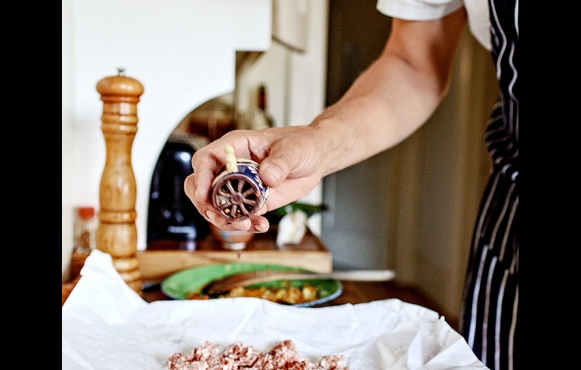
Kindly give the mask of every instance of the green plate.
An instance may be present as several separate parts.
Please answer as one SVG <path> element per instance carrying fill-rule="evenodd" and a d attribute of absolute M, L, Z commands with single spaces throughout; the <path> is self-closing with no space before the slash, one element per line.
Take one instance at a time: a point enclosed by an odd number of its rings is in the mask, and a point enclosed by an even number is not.
<path fill-rule="evenodd" d="M 202 288 L 208 283 L 215 279 L 224 277 L 235 273 L 265 270 L 286 270 L 307 272 L 309 270 L 281 265 L 269 264 L 247 263 L 233 263 L 227 264 L 206 265 L 180 271 L 170 276 L 161 283 L 161 291 L 169 297 L 174 299 L 187 300 L 187 295 L 191 292 L 200 293 Z M 291 286 L 300 287 L 305 284 L 309 284 L 315 287 L 319 293 L 319 299 L 312 301 L 293 305 L 303 307 L 312 306 L 326 302 L 336 298 L 342 293 L 343 288 L 341 282 L 337 280 L 290 280 Z M 283 286 L 282 281 L 273 281 L 250 285 L 249 287 L 262 287 L 262 286 L 283 288 L 288 287 L 288 283 Z"/>

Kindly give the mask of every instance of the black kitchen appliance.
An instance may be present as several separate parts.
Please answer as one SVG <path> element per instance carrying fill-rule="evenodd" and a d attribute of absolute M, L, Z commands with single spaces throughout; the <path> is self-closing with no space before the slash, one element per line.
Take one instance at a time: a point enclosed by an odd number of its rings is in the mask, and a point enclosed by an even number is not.
<path fill-rule="evenodd" d="M 209 231 L 209 224 L 200 214 L 186 195 L 184 191 L 184 181 L 186 177 L 193 173 L 191 162 L 192 157 L 196 150 L 207 143 L 206 138 L 190 134 L 171 134 L 161 152 L 154 170 L 151 182 L 148 210 L 147 229 L 147 250 L 195 250 L 197 242 L 205 238 Z"/>

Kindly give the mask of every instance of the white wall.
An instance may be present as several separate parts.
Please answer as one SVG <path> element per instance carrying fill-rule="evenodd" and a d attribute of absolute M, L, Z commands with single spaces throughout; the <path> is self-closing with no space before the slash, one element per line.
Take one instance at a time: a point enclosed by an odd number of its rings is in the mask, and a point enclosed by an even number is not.
<path fill-rule="evenodd" d="M 126 68 L 126 75 L 137 79 L 144 85 L 145 91 L 138 106 L 138 130 L 133 145 L 132 162 L 137 184 L 137 210 L 138 249 L 145 249 L 146 216 L 150 181 L 157 157 L 166 139 L 178 123 L 197 106 L 213 97 L 232 91 L 234 87 L 235 50 L 261 51 L 271 46 L 271 0 L 62 0 L 62 88 L 62 264 L 63 282 L 68 278 L 73 230 L 73 207 L 79 205 L 93 205 L 99 209 L 99 184 L 105 161 L 105 144 L 101 129 L 102 102 L 96 88 L 97 82 L 105 77 L 116 75 L 118 67 Z M 305 86 L 292 85 L 293 95 L 288 98 L 293 112 L 290 124 L 306 124 L 323 109 L 324 101 L 324 82 L 326 38 L 326 18 L 327 0 L 312 0 L 307 3 L 311 8 L 309 26 L 314 34 L 309 43 L 310 50 L 301 55 L 293 55 L 293 84 L 309 83 Z M 320 199 L 320 189 L 313 193 L 314 200 Z"/>

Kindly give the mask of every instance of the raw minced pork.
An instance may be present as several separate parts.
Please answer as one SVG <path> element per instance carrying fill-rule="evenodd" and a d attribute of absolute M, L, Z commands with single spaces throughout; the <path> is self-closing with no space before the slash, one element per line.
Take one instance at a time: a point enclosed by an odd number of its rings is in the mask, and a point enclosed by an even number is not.
<path fill-rule="evenodd" d="M 168 370 L 350 370 L 344 363 L 343 355 L 335 354 L 323 356 L 318 363 L 313 363 L 306 359 L 301 358 L 292 340 L 285 340 L 275 344 L 269 352 L 263 352 L 251 346 L 245 346 L 240 342 L 233 343 L 220 352 L 217 346 L 208 341 L 204 344 L 196 347 L 188 354 L 176 353 L 168 357 L 167 362 Z"/>

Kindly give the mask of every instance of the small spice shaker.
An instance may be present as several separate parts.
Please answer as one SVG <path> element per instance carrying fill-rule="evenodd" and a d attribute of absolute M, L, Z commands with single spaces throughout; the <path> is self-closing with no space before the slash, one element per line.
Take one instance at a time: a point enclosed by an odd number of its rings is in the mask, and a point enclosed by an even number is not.
<path fill-rule="evenodd" d="M 90 206 L 75 207 L 74 222 L 74 238 L 73 251 L 71 257 L 71 279 L 78 277 L 87 257 L 89 256 L 92 250 L 96 248 L 96 232 L 98 225 L 95 208 Z"/>
<path fill-rule="evenodd" d="M 82 206 L 77 208 L 74 223 L 74 244 L 75 252 L 82 253 L 82 252 L 89 253 L 96 247 L 96 231 L 98 224 L 96 216 L 95 208 L 91 206 Z"/>
<path fill-rule="evenodd" d="M 258 212 L 265 204 L 269 196 L 270 188 L 264 185 L 258 173 L 259 164 L 254 161 L 247 159 L 238 159 L 235 157 L 234 148 L 230 145 L 225 146 L 226 164 L 219 172 L 212 184 L 212 198 L 213 204 L 217 211 L 224 217 L 232 220 L 248 218 L 249 216 Z"/>

